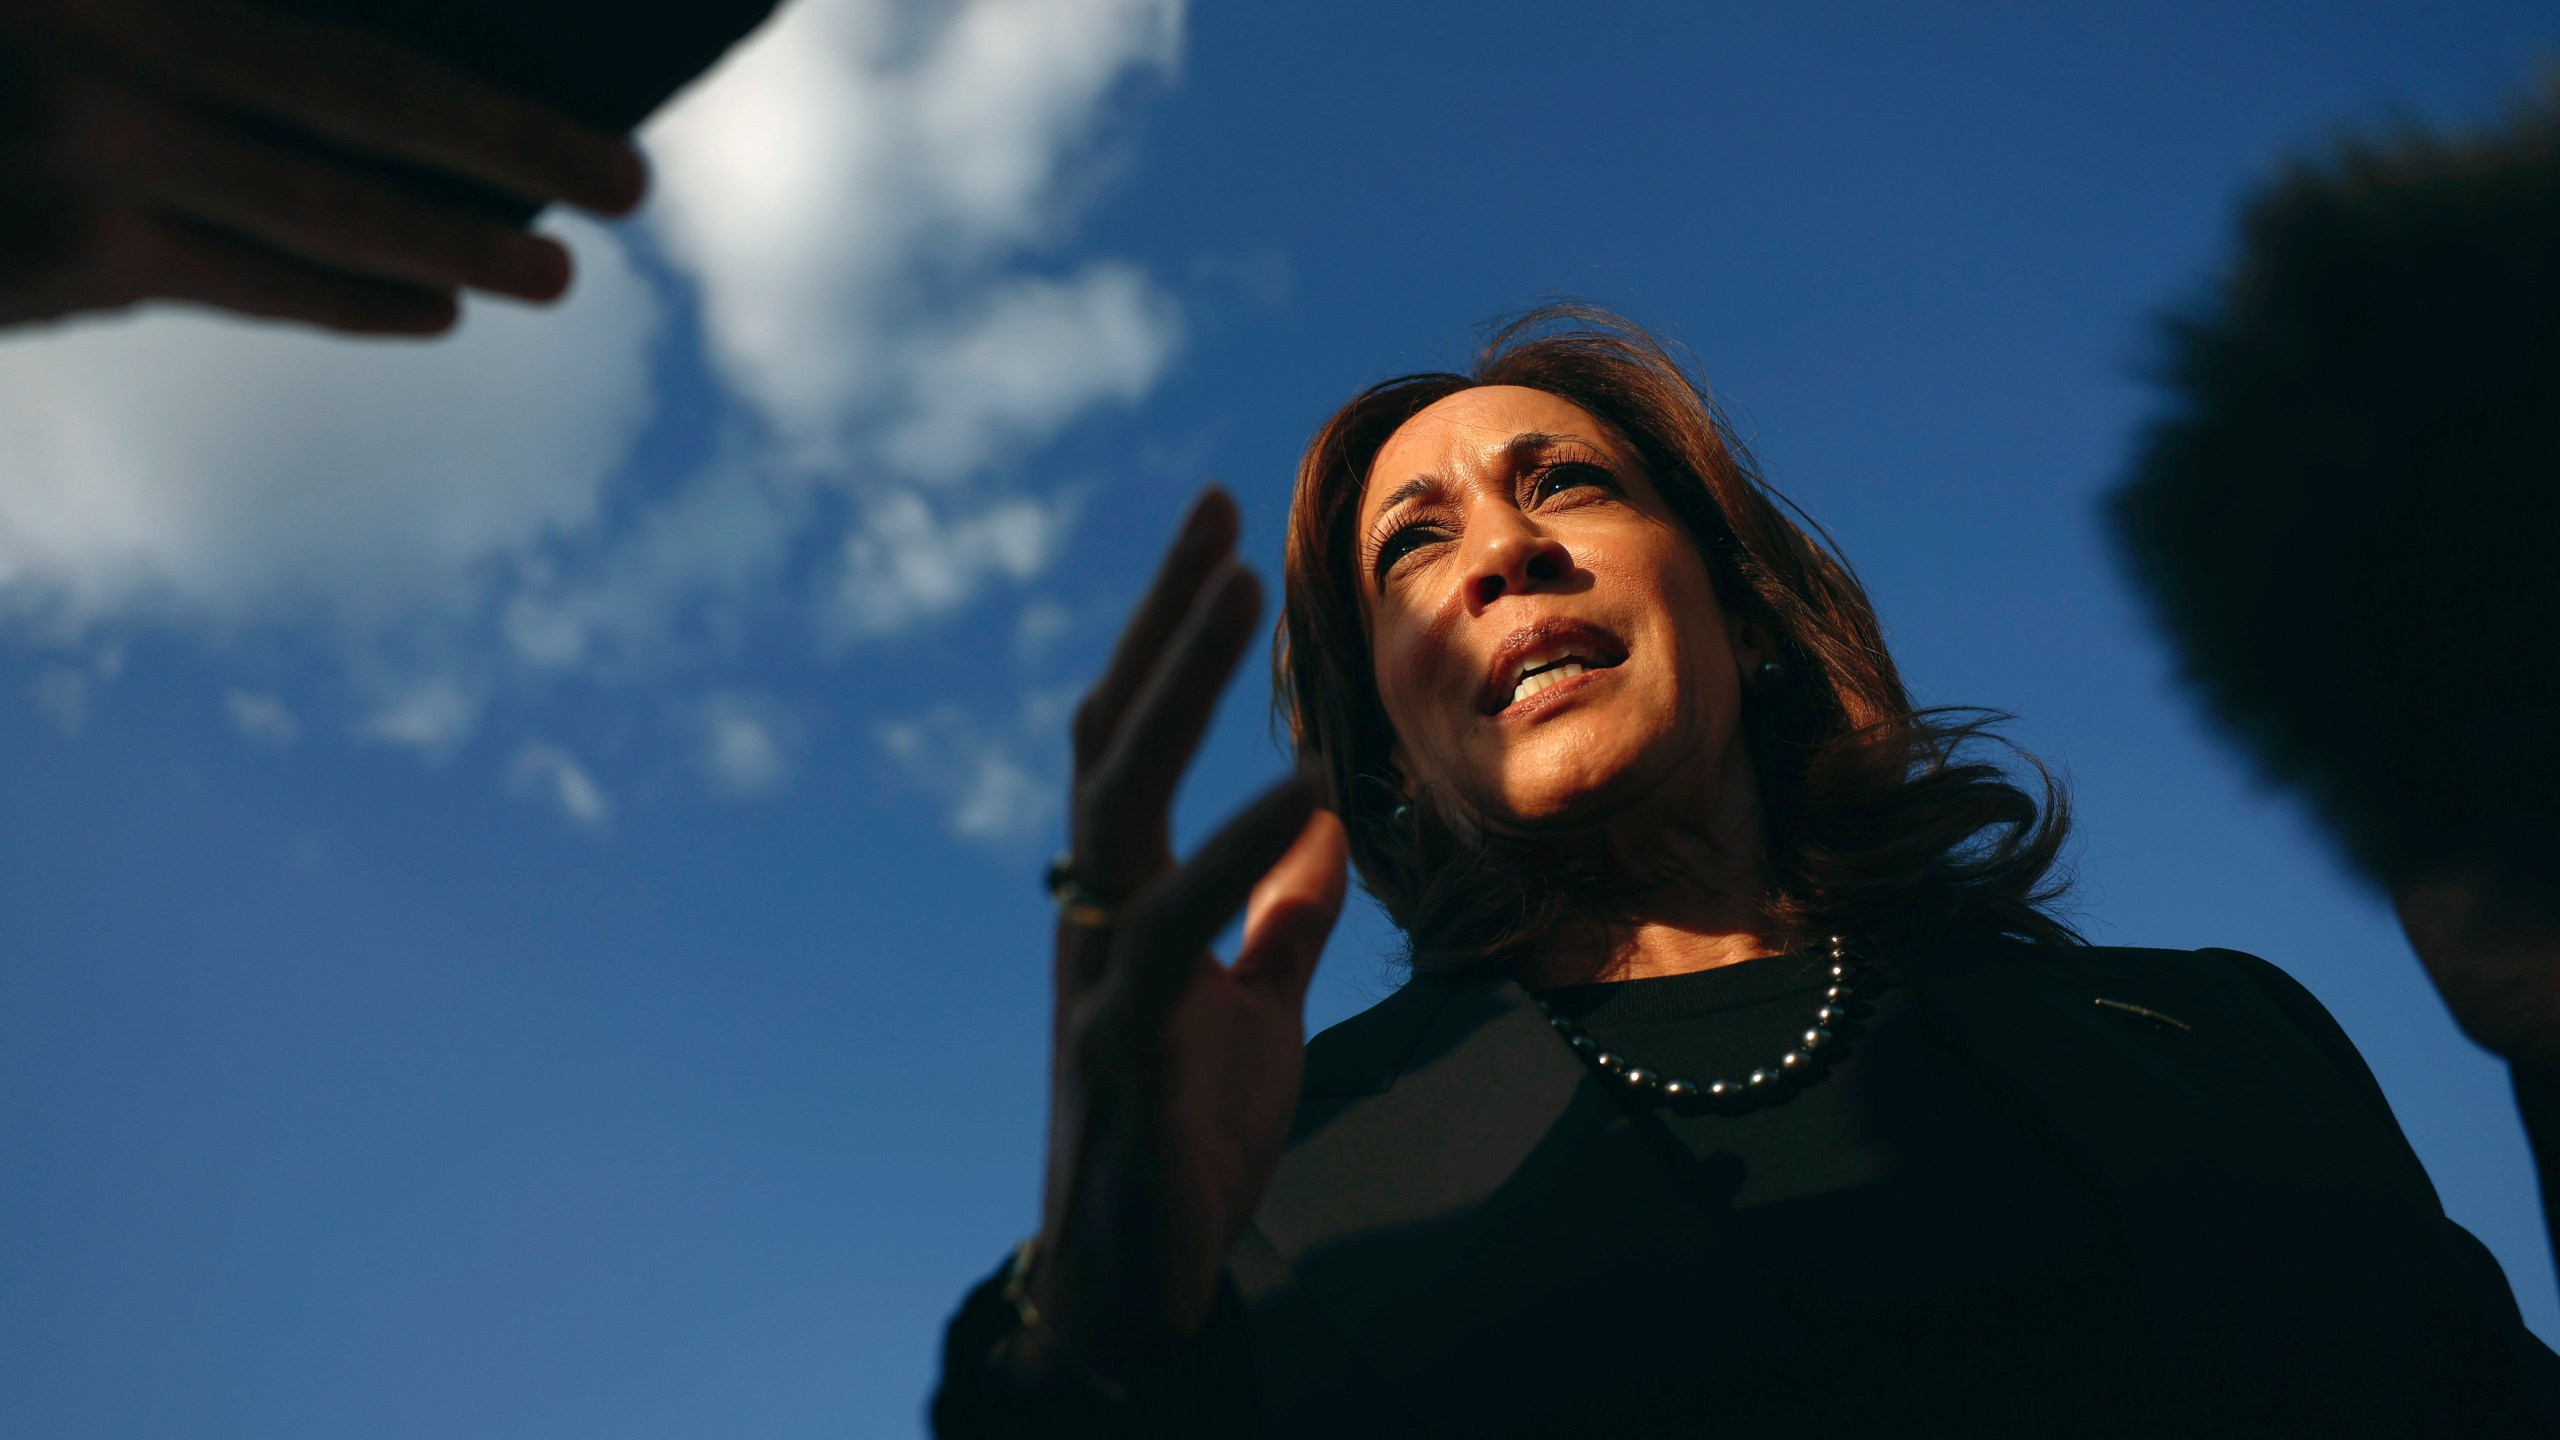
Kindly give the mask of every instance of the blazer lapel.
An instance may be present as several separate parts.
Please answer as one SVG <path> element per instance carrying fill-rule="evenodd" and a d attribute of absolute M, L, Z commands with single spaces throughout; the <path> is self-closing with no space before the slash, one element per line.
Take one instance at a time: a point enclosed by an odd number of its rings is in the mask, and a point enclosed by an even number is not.
<path fill-rule="evenodd" d="M 1365 1064 L 1315 1065 L 1297 1133 L 1256 1221 L 1261 1236 L 1336 1331 L 1427 1420 L 1463 1431 L 1520 1428 L 1546 1411 L 1570 1414 L 1611 1385 L 1705 1354 L 1732 1354 L 1794 1338 L 1757 1288 L 1756 1271 L 1631 1116 L 1557 1038 L 1520 988 L 1507 981 L 1416 981 L 1392 1001 L 1396 1022 L 1364 1037 Z"/>

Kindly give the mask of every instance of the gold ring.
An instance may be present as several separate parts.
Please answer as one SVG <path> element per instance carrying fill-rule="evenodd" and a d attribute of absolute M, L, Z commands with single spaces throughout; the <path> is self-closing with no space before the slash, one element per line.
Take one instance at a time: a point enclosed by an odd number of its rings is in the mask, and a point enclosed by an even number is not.
<path fill-rule="evenodd" d="M 1074 858 L 1071 853 L 1062 853 L 1050 862 L 1044 877 L 1044 887 L 1058 906 L 1061 918 L 1070 925 L 1089 930 L 1108 930 L 1113 924 L 1118 903 L 1091 890 L 1077 876 Z"/>

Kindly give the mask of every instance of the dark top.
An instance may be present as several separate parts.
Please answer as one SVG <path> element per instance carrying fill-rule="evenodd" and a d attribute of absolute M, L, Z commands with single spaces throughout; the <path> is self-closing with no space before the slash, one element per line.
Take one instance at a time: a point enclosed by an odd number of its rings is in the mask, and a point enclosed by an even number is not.
<path fill-rule="evenodd" d="M 2309 994 L 2267 962 L 2233 952 L 2037 947 L 1957 940 L 1888 956 L 1908 988 L 1887 990 L 1839 1070 L 1786 1104 L 1731 1124 L 1672 1125 L 1630 1105 L 1565 1046 L 1520 987 L 1495 978 L 1422 978 L 1312 1041 L 1298 1119 L 1267 1196 L 1230 1257 L 1215 1319 L 1123 1406 L 1082 1393 L 1013 1396 L 988 1385 L 978 1362 L 1012 1322 L 991 1281 L 972 1295 L 950 1327 L 933 1423 L 946 1440 L 1040 1435 L 1366 1437 L 1799 1433 L 2130 1433 L 2262 1436 L 2560 1435 L 2560 1362 L 2525 1329 L 2494 1258 L 2449 1219 L 2354 1047 Z M 1710 1029 L 1770 1023 L 1782 1041 L 1809 1003 L 1782 965 L 1560 995 L 1588 1013 L 1595 1035 L 1672 1074 L 1764 1059 L 1679 1053 Z M 2560 1099 L 2519 1085 L 2538 1156 L 2551 1173 Z"/>
<path fill-rule="evenodd" d="M 1714 1353 L 1687 1358 L 1668 1375 L 1624 1378 L 1622 1397 L 1648 1397 L 1617 1422 L 1616 1435 L 1696 1434 L 1702 1414 L 1730 1433 L 1783 1433 L 1810 1413 L 1850 1434 L 1969 1433 L 2038 1416 L 2075 1435 L 2156 1435 L 2160 1422 L 2137 1402 L 2160 1391 L 2160 1364 L 2124 1237 L 2106 1198 L 2017 1107 L 2002 1102 L 1925 998 L 1889 974 L 1865 989 L 1843 1034 L 1845 1055 L 1817 1081 L 1745 1114 L 1689 1113 L 1637 1104 L 1637 1122 L 1706 1201 L 1707 1223 L 1730 1228 L 1740 1265 L 1698 1303 L 1786 1314 L 1794 1323 L 1791 1343 L 1740 1362 Z M 1828 957 L 1795 953 L 1692 974 L 1559 989 L 1541 997 L 1605 1046 L 1667 1077 L 1740 1077 L 1791 1047 L 1822 1003 Z M 2090 1396 L 2125 1399 L 2093 1411 Z"/>

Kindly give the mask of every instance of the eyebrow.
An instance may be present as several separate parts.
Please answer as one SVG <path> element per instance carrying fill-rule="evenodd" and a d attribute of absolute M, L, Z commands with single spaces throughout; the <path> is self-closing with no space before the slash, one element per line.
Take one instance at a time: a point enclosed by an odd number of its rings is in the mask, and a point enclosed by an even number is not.
<path fill-rule="evenodd" d="M 1503 459 L 1515 468 L 1525 459 L 1568 445 L 1577 445 L 1598 449 L 1597 445 L 1580 437 L 1544 431 L 1519 432 L 1501 448 Z M 1426 472 L 1406 481 L 1388 494 L 1380 504 L 1376 513 L 1383 516 L 1410 500 L 1448 486 L 1447 479 L 1435 472 Z"/>

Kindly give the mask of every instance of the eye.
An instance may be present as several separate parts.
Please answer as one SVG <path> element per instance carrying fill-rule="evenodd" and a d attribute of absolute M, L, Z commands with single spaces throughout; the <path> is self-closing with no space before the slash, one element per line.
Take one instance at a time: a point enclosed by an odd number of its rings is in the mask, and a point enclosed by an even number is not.
<path fill-rule="evenodd" d="M 1592 487 L 1614 490 L 1618 487 L 1613 476 L 1599 465 L 1582 461 L 1564 461 L 1547 467 L 1536 474 L 1530 487 L 1533 500 L 1543 500 L 1557 494 L 1577 488 Z"/>
<path fill-rule="evenodd" d="M 1372 562 L 1373 574 L 1382 578 L 1405 556 L 1443 537 L 1438 526 L 1426 523 L 1414 523 L 1398 529 L 1386 537 L 1378 546 Z"/>

